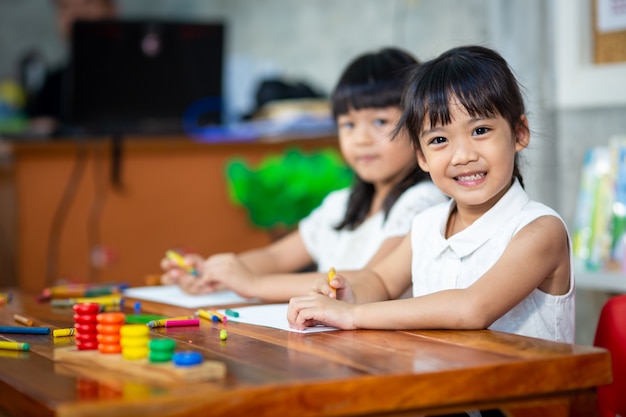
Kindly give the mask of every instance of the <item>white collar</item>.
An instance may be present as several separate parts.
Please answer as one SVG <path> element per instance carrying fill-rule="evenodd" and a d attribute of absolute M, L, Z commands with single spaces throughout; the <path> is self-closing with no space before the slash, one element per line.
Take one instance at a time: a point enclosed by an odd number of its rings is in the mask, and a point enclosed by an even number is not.
<path fill-rule="evenodd" d="M 517 178 L 505 195 L 490 209 L 467 228 L 451 237 L 445 240 L 445 230 L 450 214 L 455 207 L 456 203 L 453 199 L 449 203 L 449 208 L 446 215 L 441 217 L 440 230 L 440 238 L 435 244 L 437 253 L 441 253 L 449 247 L 460 257 L 464 257 L 470 254 L 480 247 L 487 241 L 505 224 L 509 221 L 511 217 L 520 211 L 527 205 L 530 200 L 529 196 L 521 186 Z"/>

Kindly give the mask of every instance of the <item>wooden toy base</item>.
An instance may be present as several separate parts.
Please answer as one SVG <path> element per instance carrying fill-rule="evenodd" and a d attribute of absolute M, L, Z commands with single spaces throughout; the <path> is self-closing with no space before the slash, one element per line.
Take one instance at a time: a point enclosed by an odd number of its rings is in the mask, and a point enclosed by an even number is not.
<path fill-rule="evenodd" d="M 136 360 L 125 360 L 121 354 L 104 354 L 96 350 L 79 350 L 73 346 L 54 349 L 54 360 L 58 362 L 95 368 L 103 368 L 125 374 L 136 376 L 146 380 L 163 383 L 198 382 L 221 379 L 226 376 L 226 367 L 224 363 L 217 361 L 210 361 L 204 360 L 201 364 L 188 367 L 177 367 L 172 362 L 158 363 L 150 363 L 147 358 Z"/>

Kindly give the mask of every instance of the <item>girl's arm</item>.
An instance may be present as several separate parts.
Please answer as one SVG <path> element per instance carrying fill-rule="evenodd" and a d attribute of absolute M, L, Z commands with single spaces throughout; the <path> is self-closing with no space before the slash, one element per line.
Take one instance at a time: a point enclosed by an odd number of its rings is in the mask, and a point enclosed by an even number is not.
<path fill-rule="evenodd" d="M 361 304 L 376 301 L 395 299 L 402 295 L 411 284 L 411 242 L 410 233 L 402 237 L 387 239 L 380 249 L 363 270 L 342 272 L 340 274 L 348 279 L 355 298 L 355 303 Z"/>
<path fill-rule="evenodd" d="M 304 294 L 310 288 L 315 277 L 307 277 L 303 274 L 282 274 L 286 272 L 299 270 L 313 262 L 303 243 L 299 231 L 294 231 L 281 239 L 266 246 L 237 254 L 229 253 L 216 254 L 206 259 L 199 267 L 200 274 L 198 278 L 191 276 L 180 277 L 178 284 L 187 292 L 195 294 L 213 291 L 218 288 L 228 288 L 247 298 L 259 298 L 270 301 L 288 300 L 292 294 Z"/>
<path fill-rule="evenodd" d="M 409 233 L 391 253 L 372 267 L 357 271 L 344 271 L 337 275 L 330 285 L 325 277 L 317 280 L 314 289 L 314 294 L 292 298 L 288 310 L 288 320 L 292 326 L 301 329 L 305 327 L 323 323 L 345 329 L 356 329 L 353 314 L 357 302 L 363 305 L 374 305 L 369 303 L 397 298 L 411 285 L 411 242 Z M 345 302 L 341 298 L 344 291 L 348 294 L 349 302 Z"/>
<path fill-rule="evenodd" d="M 530 223 L 515 235 L 498 261 L 479 279 L 467 289 L 452 289 L 410 299 L 376 302 L 365 304 L 349 304 L 322 296 L 299 297 L 291 300 L 288 317 L 292 325 L 300 329 L 319 322 L 344 329 L 368 328 L 379 329 L 485 329 L 520 302 L 536 288 L 554 294 L 566 294 L 570 286 L 570 251 L 566 228 L 559 218 L 551 216 L 544 216 Z M 381 273 L 385 261 L 376 265 L 374 269 Z M 355 293 L 361 294 L 355 287 Z"/>
<path fill-rule="evenodd" d="M 220 265 L 220 271 L 215 264 L 207 269 L 206 266 L 210 263 L 217 263 L 209 259 L 205 265 L 205 271 L 210 270 L 215 278 L 244 297 L 253 298 L 259 298 L 265 301 L 278 302 L 284 302 L 295 296 L 308 294 L 317 282 L 324 284 L 329 292 L 327 272 L 295 273 L 279 273 L 283 271 L 298 270 L 310 263 L 311 259 L 299 234 L 297 234 L 297 239 L 283 239 L 274 246 L 274 259 L 281 258 L 288 252 L 285 248 L 294 250 L 299 246 L 301 251 L 306 252 L 306 262 L 301 266 L 283 264 L 280 272 L 281 266 L 274 262 L 270 262 L 271 256 L 260 251 L 252 251 L 242 254 L 239 258 L 242 264 L 255 266 L 258 272 L 263 266 L 267 272 L 275 268 L 274 273 L 263 274 L 259 273 L 245 277 L 245 272 L 234 274 L 224 271 L 225 264 Z M 401 244 L 405 237 L 395 237 L 386 240 L 370 263 L 376 259 L 383 258 Z M 347 276 L 355 276 L 356 280 L 360 279 L 356 270 L 340 274 Z M 232 280 L 234 276 L 244 279 L 239 282 Z M 295 259 L 292 251 L 290 257 L 290 262 Z M 374 288 L 371 283 L 364 288 Z"/>

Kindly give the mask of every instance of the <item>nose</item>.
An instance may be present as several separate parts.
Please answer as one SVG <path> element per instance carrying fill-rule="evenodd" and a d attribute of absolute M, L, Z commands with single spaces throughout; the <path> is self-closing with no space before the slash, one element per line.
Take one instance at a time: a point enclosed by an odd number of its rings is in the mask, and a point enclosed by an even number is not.
<path fill-rule="evenodd" d="M 355 143 L 363 145 L 368 145 L 374 142 L 375 138 L 370 129 L 366 126 L 360 124 L 355 132 Z"/>
<path fill-rule="evenodd" d="M 478 159 L 478 155 L 473 146 L 471 139 L 462 139 L 454 141 L 454 150 L 451 161 L 451 165 L 465 165 Z"/>

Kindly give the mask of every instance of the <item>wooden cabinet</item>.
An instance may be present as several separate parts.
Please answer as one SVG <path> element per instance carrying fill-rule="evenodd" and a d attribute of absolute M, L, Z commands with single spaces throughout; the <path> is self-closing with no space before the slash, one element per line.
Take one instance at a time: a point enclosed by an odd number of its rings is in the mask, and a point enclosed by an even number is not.
<path fill-rule="evenodd" d="M 182 137 L 125 138 L 121 147 L 119 171 L 120 185 L 114 182 L 113 145 L 106 139 L 3 143 L 2 155 L 10 161 L 11 172 L 2 178 L 12 197 L 2 203 L 3 223 L 14 226 L 7 241 L 14 265 L 0 264 L 2 271 L 15 270 L 13 279 L 20 288 L 29 291 L 38 291 L 62 278 L 80 282 L 127 282 L 133 285 L 142 285 L 147 274 L 160 272 L 159 262 L 166 250 L 173 247 L 183 247 L 206 255 L 217 252 L 239 251 L 269 243 L 269 234 L 251 225 L 243 208 L 235 207 L 229 200 L 224 174 L 225 165 L 234 156 L 257 164 L 264 156 L 280 153 L 293 146 L 304 151 L 337 146 L 335 137 L 331 137 L 239 143 L 197 143 Z M 11 284 L 11 276 L 2 278 L 3 284 Z"/>

